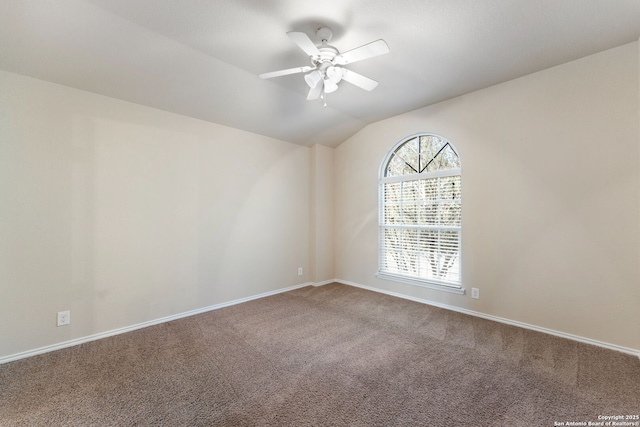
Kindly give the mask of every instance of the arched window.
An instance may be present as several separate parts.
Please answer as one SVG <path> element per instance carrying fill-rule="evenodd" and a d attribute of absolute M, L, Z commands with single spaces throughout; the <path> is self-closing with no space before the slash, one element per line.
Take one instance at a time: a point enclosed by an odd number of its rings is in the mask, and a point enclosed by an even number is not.
<path fill-rule="evenodd" d="M 379 187 L 379 277 L 463 294 L 461 282 L 461 168 L 459 156 L 451 143 L 438 135 L 423 133 L 403 139 L 390 150 L 381 165 Z"/>

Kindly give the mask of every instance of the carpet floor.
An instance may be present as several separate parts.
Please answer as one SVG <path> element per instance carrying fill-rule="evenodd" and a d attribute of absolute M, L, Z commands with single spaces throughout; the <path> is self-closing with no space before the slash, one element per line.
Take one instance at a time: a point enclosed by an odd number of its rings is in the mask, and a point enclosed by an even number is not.
<path fill-rule="evenodd" d="M 637 357 L 340 284 L 331 284 L 316 288 L 307 287 L 14 362 L 0 365 L 0 426 L 501 426 L 553 426 L 605 421 L 602 417 L 639 415 L 640 411 L 640 361 Z M 632 423 L 639 420 L 618 420 Z"/>

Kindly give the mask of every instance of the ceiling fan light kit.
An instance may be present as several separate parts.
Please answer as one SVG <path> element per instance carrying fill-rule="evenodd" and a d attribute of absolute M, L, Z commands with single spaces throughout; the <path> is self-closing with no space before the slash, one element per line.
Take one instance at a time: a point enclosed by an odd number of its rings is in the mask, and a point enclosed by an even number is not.
<path fill-rule="evenodd" d="M 299 73 L 305 73 L 304 80 L 310 89 L 306 100 L 322 99 L 326 107 L 326 94 L 335 92 L 338 88 L 338 84 L 343 80 L 370 92 L 378 85 L 376 81 L 343 67 L 345 65 L 384 54 L 389 53 L 389 48 L 385 41 L 380 39 L 341 54 L 337 48 L 328 44 L 332 37 L 332 31 L 327 27 L 320 27 L 315 34 L 322 43 L 317 47 L 306 34 L 301 32 L 287 32 L 288 37 L 308 55 L 312 65 L 259 74 L 264 79 Z"/>

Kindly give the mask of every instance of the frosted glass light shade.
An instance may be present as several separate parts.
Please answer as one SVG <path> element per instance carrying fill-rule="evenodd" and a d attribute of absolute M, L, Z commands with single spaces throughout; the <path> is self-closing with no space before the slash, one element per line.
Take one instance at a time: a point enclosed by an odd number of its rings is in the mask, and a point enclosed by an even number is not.
<path fill-rule="evenodd" d="M 332 83 L 336 83 L 340 82 L 343 76 L 343 69 L 339 67 L 332 66 L 327 68 L 326 73 L 326 78 L 330 80 Z"/>
<path fill-rule="evenodd" d="M 326 93 L 330 93 L 335 92 L 338 88 L 337 84 L 332 81 L 329 79 L 325 79 L 324 82 L 324 92 Z"/>
<path fill-rule="evenodd" d="M 306 82 L 310 88 L 315 88 L 322 79 L 322 77 L 321 73 L 317 70 L 315 70 L 310 73 L 305 75 L 304 78 Z"/>

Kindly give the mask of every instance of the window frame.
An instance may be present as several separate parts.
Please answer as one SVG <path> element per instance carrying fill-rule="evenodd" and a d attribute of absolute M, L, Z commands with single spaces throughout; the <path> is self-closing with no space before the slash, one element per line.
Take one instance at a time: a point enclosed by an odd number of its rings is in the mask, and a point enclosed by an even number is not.
<path fill-rule="evenodd" d="M 403 182 L 414 181 L 451 176 L 460 176 L 460 192 L 462 191 L 462 161 L 458 151 L 449 140 L 437 134 L 426 132 L 420 132 L 403 138 L 395 144 L 387 153 L 380 164 L 378 190 L 378 270 L 376 274 L 377 278 L 399 282 L 432 289 L 463 295 L 465 294 L 465 290 L 462 286 L 462 194 L 460 193 L 460 207 L 461 213 L 460 226 L 455 228 L 458 232 L 458 281 L 454 282 L 423 278 L 416 276 L 402 274 L 383 270 L 384 264 L 383 259 L 386 255 L 384 232 L 390 226 L 385 221 L 385 184 L 392 182 Z M 438 138 L 445 143 L 444 148 L 447 144 L 456 155 L 460 167 L 458 168 L 416 173 L 389 177 L 386 176 L 387 169 L 395 153 L 402 146 L 417 138 L 418 140 L 424 136 Z M 426 229 L 425 226 L 415 225 L 406 228 L 415 230 Z M 440 230 L 444 226 L 440 225 L 436 229 Z"/>

